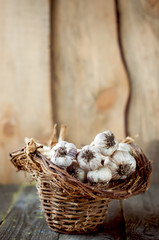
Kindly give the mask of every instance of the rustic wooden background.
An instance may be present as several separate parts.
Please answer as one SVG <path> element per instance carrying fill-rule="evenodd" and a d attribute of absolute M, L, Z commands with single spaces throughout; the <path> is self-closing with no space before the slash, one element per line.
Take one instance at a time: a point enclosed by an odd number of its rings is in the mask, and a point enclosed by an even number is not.
<path fill-rule="evenodd" d="M 149 158 L 153 160 L 154 167 L 152 181 L 154 185 L 158 183 L 159 128 L 159 0 L 136 0 L 130 1 L 118 0 L 20 0 L 0 0 L 0 132 L 0 183 L 18 183 L 25 181 L 24 174 L 16 173 L 9 161 L 8 153 L 23 146 L 25 136 L 32 137 L 41 141 L 47 140 L 51 134 L 53 123 L 64 123 L 68 126 L 67 139 L 78 145 L 89 143 L 98 132 L 109 129 L 113 131 L 118 139 L 122 139 L 126 135 L 139 135 L 136 141 L 143 149 Z"/>

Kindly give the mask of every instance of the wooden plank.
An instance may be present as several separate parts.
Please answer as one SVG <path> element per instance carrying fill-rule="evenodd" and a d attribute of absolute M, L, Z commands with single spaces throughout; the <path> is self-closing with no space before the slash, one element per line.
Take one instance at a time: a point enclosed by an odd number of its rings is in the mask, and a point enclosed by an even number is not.
<path fill-rule="evenodd" d="M 0 98 L 0 162 L 0 183 L 7 183 L 20 182 L 20 179 L 23 179 L 23 175 L 17 175 L 14 168 L 9 162 L 8 153 L 19 148 L 24 145 L 23 140 L 25 136 L 37 138 L 41 138 L 48 137 L 52 129 L 51 91 L 50 87 L 49 34 L 50 25 L 49 22 L 49 0 L 17 0 L 13 1 L 7 0 L 1 0 L 0 3 L 0 57 L 0 87 L 1 91 Z"/>
<path fill-rule="evenodd" d="M 152 187 L 151 187 L 150 191 L 150 195 L 152 203 L 154 215 L 152 213 L 151 220 L 151 227 L 149 229 L 150 234 L 152 230 L 152 236 L 154 236 L 154 235 L 158 237 L 159 240 L 159 186 L 154 186 Z"/>
<path fill-rule="evenodd" d="M 98 232 L 86 234 L 77 235 L 73 235 L 61 234 L 60 233 L 59 240 L 100 240 L 106 239 L 113 240 L 124 240 L 125 238 L 124 220 L 122 214 L 120 203 L 121 202 L 113 200 L 110 204 L 108 211 L 108 215 L 107 215 L 105 223 L 104 222 L 103 227 L 100 228 Z"/>
<path fill-rule="evenodd" d="M 123 212 L 121 202 L 120 200 L 111 200 L 110 207 L 109 205 L 108 212 L 108 216 L 104 225 L 104 236 L 108 236 L 108 239 L 125 240 L 125 225 L 123 216 Z"/>
<path fill-rule="evenodd" d="M 83 144 L 89 144 L 98 132 L 109 129 L 113 131 L 118 138 L 123 138 L 125 131 L 125 107 L 127 102 L 129 91 L 128 81 L 121 57 L 118 42 L 115 6 L 114 1 L 97 0 L 71 0 L 67 1 L 63 0 L 55 0 L 52 5 L 52 63 L 53 85 L 53 101 L 57 107 L 54 110 L 54 117 L 56 122 L 64 122 L 68 127 L 68 132 L 67 139 L 78 145 Z"/>
<path fill-rule="evenodd" d="M 0 225 L 3 220 L 3 219 L 9 210 L 10 207 L 12 203 L 16 197 L 17 191 L 19 190 L 20 186 L 16 185 L 0 185 Z"/>
<path fill-rule="evenodd" d="M 159 239 L 159 189 L 157 188 L 152 188 L 145 193 L 145 194 L 133 197 L 124 201 L 123 205 L 125 221 L 127 238 L 132 240 L 135 239 L 139 239 L 143 240 L 147 239 Z"/>
<path fill-rule="evenodd" d="M 52 239 L 56 240 L 57 239 L 59 234 L 54 232 L 49 229 L 45 221 L 45 219 L 41 210 L 39 200 L 34 186 L 26 186 L 21 192 L 19 195 L 17 200 L 3 222 L 3 223 L 0 228 L 0 239 L 4 240 L 23 239 L 32 239 L 36 240 L 47 239 L 51 240 Z"/>
<path fill-rule="evenodd" d="M 153 1 L 137 0 L 131 1 L 119 0 L 120 27 L 123 50 L 128 70 L 131 80 L 131 99 L 128 120 L 128 126 L 129 134 L 132 135 L 139 134 L 137 141 L 149 157 L 153 162 L 155 171 L 153 172 L 152 179 L 152 183 L 159 183 L 158 176 L 159 166 L 158 162 L 159 148 L 159 126 L 158 122 L 159 116 L 159 87 L 158 83 L 159 69 L 159 16 L 158 12 L 159 8 L 159 1 Z"/>

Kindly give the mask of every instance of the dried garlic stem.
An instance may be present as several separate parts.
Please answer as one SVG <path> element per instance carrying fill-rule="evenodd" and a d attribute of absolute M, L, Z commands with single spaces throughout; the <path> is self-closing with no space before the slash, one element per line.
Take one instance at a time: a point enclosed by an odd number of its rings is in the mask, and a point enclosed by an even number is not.
<path fill-rule="evenodd" d="M 136 134 L 136 135 L 132 137 L 128 136 L 122 141 L 120 142 L 127 143 L 129 144 L 130 143 L 135 143 L 135 139 L 139 137 L 139 134 Z"/>
<path fill-rule="evenodd" d="M 62 124 L 61 125 L 60 132 L 58 140 L 58 142 L 63 141 L 65 140 L 66 132 L 66 127 L 67 129 L 66 125 Z"/>
<path fill-rule="evenodd" d="M 57 139 L 57 124 L 54 124 L 53 132 L 49 142 L 50 149 L 51 148 L 58 142 Z"/>

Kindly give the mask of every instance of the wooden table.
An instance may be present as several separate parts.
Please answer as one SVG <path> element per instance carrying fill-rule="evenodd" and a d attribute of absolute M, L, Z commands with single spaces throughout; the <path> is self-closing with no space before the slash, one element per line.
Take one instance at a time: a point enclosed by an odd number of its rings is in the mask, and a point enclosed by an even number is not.
<path fill-rule="evenodd" d="M 41 210 L 39 201 L 36 189 L 34 185 L 29 186 L 27 185 L 23 186 L 11 185 L 0 185 L 0 240 L 22 240 L 26 239 L 39 240 L 43 239 L 64 240 L 90 240 L 119 239 L 123 240 L 128 239 L 142 240 L 148 239 L 155 240 L 159 239 L 159 188 L 156 186 L 151 186 L 149 190 L 144 194 L 122 201 L 114 200 L 110 203 L 108 214 L 105 222 L 98 232 L 94 233 L 75 235 L 60 234 L 50 230 L 47 226 L 45 219 Z"/>

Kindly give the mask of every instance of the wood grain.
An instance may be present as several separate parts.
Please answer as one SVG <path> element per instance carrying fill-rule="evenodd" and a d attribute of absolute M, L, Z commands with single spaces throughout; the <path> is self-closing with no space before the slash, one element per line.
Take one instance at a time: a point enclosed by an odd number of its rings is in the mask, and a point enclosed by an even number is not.
<path fill-rule="evenodd" d="M 0 87 L 1 91 L 0 98 L 0 161 L 1 165 L 0 170 L 0 182 L 3 183 L 12 182 L 19 182 L 23 175 L 15 173 L 15 169 L 12 166 L 9 161 L 8 153 L 24 145 L 23 140 L 25 136 L 37 138 L 41 138 L 48 137 L 52 129 L 51 91 L 50 87 L 49 34 L 50 25 L 49 20 L 49 0 L 29 0 L 1 1 L 0 3 L 0 57 Z"/>
<path fill-rule="evenodd" d="M 114 239 L 120 240 L 124 240 L 125 238 L 125 228 L 123 215 L 121 201 L 117 200 L 111 200 L 108 210 L 108 215 L 104 224 L 103 236 L 107 237 L 109 239 L 116 240 Z"/>
<path fill-rule="evenodd" d="M 159 189 L 157 188 L 153 188 L 149 190 L 145 194 L 136 196 L 133 197 L 124 201 L 123 204 L 125 222 L 127 239 L 136 240 L 136 239 L 145 240 L 159 239 Z"/>
<path fill-rule="evenodd" d="M 159 126 L 158 122 L 159 116 L 159 86 L 158 82 L 159 70 L 159 20 L 159 1 L 147 0 L 139 0 L 129 1 L 119 0 L 120 25 L 123 50 L 128 70 L 131 80 L 131 99 L 128 120 L 128 126 L 129 134 L 133 136 L 134 135 L 139 134 L 138 143 L 153 162 L 155 171 L 153 172 L 152 179 L 152 183 L 159 183 L 158 175 L 159 167 L 158 161 L 159 149 Z"/>
<path fill-rule="evenodd" d="M 8 212 L 11 205 L 15 199 L 18 189 L 19 191 L 20 186 L 18 185 L 0 185 L 0 225 L 1 223 L 5 217 L 7 213 Z"/>
<path fill-rule="evenodd" d="M 81 235 L 74 235 L 60 234 L 59 239 L 60 240 L 102 240 L 106 239 L 113 240 L 121 240 L 125 239 L 125 232 L 124 219 L 123 219 L 121 207 L 120 202 L 119 200 L 115 201 L 113 199 L 110 204 L 108 210 L 108 214 L 106 217 L 105 223 L 101 227 L 98 232 L 94 233 L 85 234 Z"/>
<path fill-rule="evenodd" d="M 51 240 L 52 239 L 57 240 L 59 234 L 54 232 L 49 229 L 46 223 L 45 219 L 41 210 L 39 200 L 34 186 L 26 186 L 21 192 L 17 200 L 10 211 L 2 225 L 0 227 L 0 239 L 3 240 L 24 239 L 36 240 L 47 239 Z"/>
<path fill-rule="evenodd" d="M 123 209 L 119 201 L 115 200 L 110 203 L 108 214 L 104 225 L 100 228 L 98 232 L 94 233 L 73 235 L 61 234 L 56 233 L 48 228 L 43 215 L 39 207 L 39 201 L 36 190 L 34 186 L 25 186 L 19 193 L 14 204 L 12 206 L 3 220 L 0 225 L 0 239 L 4 240 L 23 239 L 41 240 L 45 239 L 64 240 L 81 240 L 92 239 L 96 240 L 111 239 L 129 239 L 134 240 L 138 239 L 143 240 L 147 239 L 148 240 L 159 239 L 159 188 L 154 186 L 149 189 L 145 194 L 132 197 L 132 198 L 122 201 Z M 7 202 L 14 191 L 16 191 L 16 187 L 12 186 L 0 186 L 0 212 L 3 211 L 3 207 L 7 207 L 4 202 L 4 196 Z M 5 194 L 10 192 L 12 194 Z"/>
<path fill-rule="evenodd" d="M 55 122 L 64 122 L 68 127 L 68 132 L 67 139 L 75 143 L 79 146 L 81 144 L 89 144 L 98 132 L 109 129 L 113 131 L 118 138 L 123 138 L 125 131 L 125 107 L 127 102 L 129 91 L 128 81 L 127 77 L 120 54 L 118 43 L 115 5 L 114 1 L 109 1 L 101 0 L 97 1 L 93 0 L 71 0 L 67 1 L 63 0 L 56 0 L 52 6 L 52 60 L 53 86 L 53 103 L 55 104 L 54 113 Z"/>
<path fill-rule="evenodd" d="M 37 192 L 34 186 L 27 186 L 22 189 L 17 197 L 16 202 L 15 202 L 3 221 L 2 225 L 0 227 L 0 239 L 36 239 L 52 239 L 67 240 L 65 239 L 75 240 L 82 239 L 80 240 L 91 239 L 99 239 L 97 240 L 106 239 L 113 239 L 111 240 L 117 239 L 121 240 L 124 239 L 124 235 L 125 231 L 123 223 L 123 218 L 120 203 L 119 201 L 115 201 L 113 200 L 110 204 L 108 214 L 105 221 L 104 225 L 100 228 L 98 232 L 94 233 L 75 235 L 59 234 L 52 231 L 48 228 L 44 218 L 43 214 L 40 209 L 39 205 L 39 201 L 38 197 Z M 14 186 L 11 187 L 6 185 L 5 190 L 8 191 L 13 192 Z M 0 202 L 3 202 L 4 198 L 0 193 Z M 5 187 L 0 188 L 0 192 L 1 194 Z M 3 205 L 0 205 L 0 212 L 4 206 L 4 202 Z"/>

